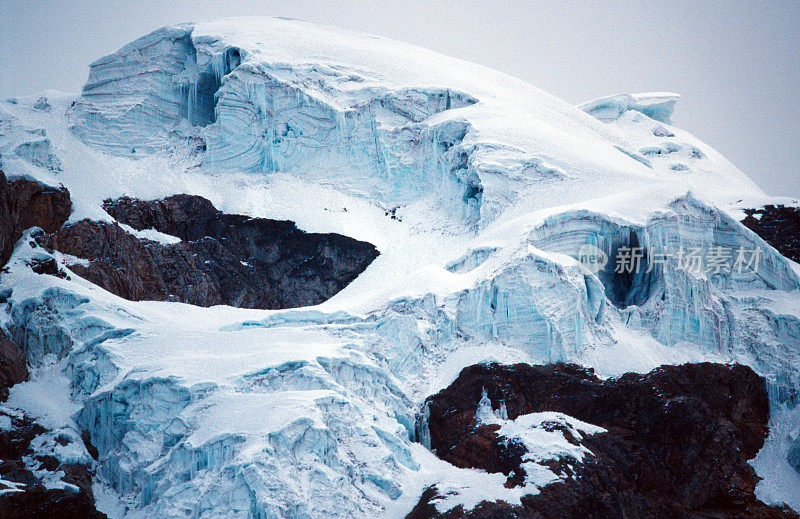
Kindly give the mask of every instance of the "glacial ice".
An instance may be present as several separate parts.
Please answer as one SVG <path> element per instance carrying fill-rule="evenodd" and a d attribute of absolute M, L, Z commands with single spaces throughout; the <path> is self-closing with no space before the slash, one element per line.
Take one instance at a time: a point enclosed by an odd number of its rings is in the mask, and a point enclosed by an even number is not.
<path fill-rule="evenodd" d="M 620 316 L 629 326 L 646 330 L 662 344 L 675 345 L 690 342 L 709 352 L 721 353 L 727 358 L 760 366 L 777 401 L 797 402 L 797 358 L 794 345 L 798 324 L 797 315 L 776 315 L 768 309 L 753 311 L 753 302 L 746 294 L 755 292 L 784 293 L 786 298 L 795 298 L 800 288 L 800 279 L 791 264 L 753 233 L 722 212 L 706 205 L 689 195 L 670 203 L 667 210 L 653 215 L 643 226 L 622 224 L 603 215 L 584 211 L 568 212 L 549 219 L 529 236 L 529 241 L 539 248 L 577 257 L 580 247 L 586 243 L 596 246 L 613 259 L 621 246 L 641 246 L 646 254 L 639 272 L 629 276 L 615 272 L 617 266 L 612 260 L 596 275 L 605 288 L 606 300 L 621 308 Z M 655 251 L 675 251 L 681 248 L 707 251 L 720 246 L 728 250 L 763 250 L 763 255 L 756 271 L 726 272 L 710 275 L 678 269 L 674 262 L 649 266 L 648 260 Z"/>
<path fill-rule="evenodd" d="M 646 93 L 642 94 L 617 94 L 583 103 L 579 107 L 591 115 L 602 121 L 614 120 L 627 111 L 634 111 L 639 112 L 656 121 L 670 123 L 676 102 L 682 97 L 678 94 L 670 93 Z"/>
<path fill-rule="evenodd" d="M 312 182 L 330 184 L 357 196 L 365 196 L 389 209 L 427 199 L 445 214 L 468 226 L 484 227 L 527 190 L 580 179 L 609 167 L 622 177 L 633 178 L 653 175 L 619 158 L 619 152 L 648 163 L 604 125 L 580 117 L 574 108 L 515 79 L 481 67 L 454 61 L 420 49 L 338 32 L 288 21 L 244 19 L 162 28 L 93 63 L 86 86 L 71 113 L 72 129 L 84 142 L 110 153 L 133 158 L 185 147 L 201 153 L 204 170 L 221 172 L 244 171 L 259 175 L 285 172 Z M 638 110 L 662 121 L 662 105 L 671 107 L 676 96 L 634 95 L 619 110 Z M 731 189 L 747 179 L 727 168 Z M 292 46 L 282 35 L 291 35 L 298 43 Z M 604 189 L 617 189 L 611 182 Z"/>
<path fill-rule="evenodd" d="M 123 195 L 151 199 L 182 192 L 204 195 L 226 212 L 290 220 L 310 232 L 336 232 L 374 243 L 382 253 L 358 279 L 319 307 L 270 311 L 121 300 L 69 272 L 69 258 L 53 255 L 70 279 L 36 275 L 25 264 L 32 257 L 50 257 L 24 237 L 0 280 L 3 303 L 0 322 L 23 347 L 33 370 L 32 380 L 14 387 L 9 402 L 73 438 L 87 430 L 100 455 L 96 463 L 98 505 L 113 517 L 403 517 L 426 487 L 490 489 L 493 496 L 519 499 L 494 475 L 447 466 L 425 449 L 425 397 L 449 384 L 463 366 L 487 360 L 534 362 L 572 361 L 595 367 L 603 377 L 689 360 L 742 361 L 767 378 L 772 407 L 796 410 L 800 400 L 800 269 L 731 217 L 739 200 L 768 200 L 752 182 L 710 147 L 668 123 L 676 95 L 623 95 L 573 107 L 509 76 L 397 42 L 294 21 L 255 18 L 162 28 L 93 63 L 81 96 L 47 94 L 50 111 L 34 110 L 37 95 L 0 104 L 0 147 L 4 171 L 54 182 L 52 162 L 28 159 L 52 155 L 60 166 L 57 177 L 73 194 L 74 218 L 108 219 L 101 201 Z M 612 258 L 621 247 L 640 246 L 650 254 L 662 248 L 760 248 L 763 253 L 757 274 L 696 275 L 646 258 L 639 274 L 619 274 L 611 263 L 594 273 L 575 259 L 588 243 Z M 20 145 L 46 138 L 50 143 L 45 156 L 14 153 Z M 779 473 L 757 464 L 765 488 L 780 488 Z M 537 424 L 517 420 L 513 435 L 527 438 Z M 447 506 L 479 497 L 464 491 Z M 51 381 L 64 391 L 43 391 Z"/>
<path fill-rule="evenodd" d="M 360 91 L 352 87 L 362 80 L 357 71 L 342 67 L 314 64 L 296 67 L 284 63 L 242 62 L 246 52 L 206 36 L 196 36 L 191 25 L 161 29 L 92 64 L 89 79 L 74 110 L 75 124 L 72 129 L 84 140 L 112 153 L 134 155 L 155 151 L 203 135 L 204 163 L 208 169 L 223 171 L 234 169 L 262 173 L 296 169 L 308 177 L 323 172 L 327 181 L 349 186 L 378 198 L 386 207 L 403 205 L 425 193 L 438 192 L 465 205 L 462 209 L 468 220 L 475 220 L 482 189 L 474 172 L 469 170 L 460 143 L 468 128 L 459 121 L 436 124 L 420 124 L 436 114 L 474 104 L 477 100 L 466 94 L 446 88 L 417 88 L 389 89 L 365 83 Z M 342 88 L 351 100 L 336 99 Z M 125 92 L 124 98 L 113 93 Z"/>
<path fill-rule="evenodd" d="M 61 171 L 61 164 L 59 160 L 52 150 L 51 142 L 47 139 L 38 140 L 25 142 L 16 147 L 15 154 L 20 158 L 36 166 L 42 167 L 55 172 Z"/>

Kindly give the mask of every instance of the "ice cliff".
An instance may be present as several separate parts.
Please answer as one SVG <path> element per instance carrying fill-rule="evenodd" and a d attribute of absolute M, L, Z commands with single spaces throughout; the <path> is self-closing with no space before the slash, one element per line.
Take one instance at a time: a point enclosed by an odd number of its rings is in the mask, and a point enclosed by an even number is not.
<path fill-rule="evenodd" d="M 30 380 L 12 387 L 5 408 L 22 410 L 51 429 L 86 435 L 97 453 L 94 493 L 99 509 L 112 517 L 404 517 L 427 488 L 442 481 L 476 490 L 470 499 L 502 496 L 504 477 L 449 465 L 427 450 L 424 399 L 451 383 L 463 367 L 485 361 L 543 363 L 569 361 L 593 368 L 603 377 L 691 361 L 740 362 L 768 380 L 773 433 L 753 463 L 763 481 L 757 489 L 760 500 L 800 508 L 800 474 L 789 466 L 790 437 L 800 415 L 800 268 L 739 222 L 742 204 L 762 205 L 770 200 L 743 174 L 711 148 L 670 123 L 675 94 L 616 95 L 576 107 L 502 73 L 391 40 L 289 20 L 246 18 L 162 28 L 93 63 L 81 95 L 51 93 L 0 103 L 0 163 L 6 175 L 67 188 L 73 200 L 69 225 L 85 219 L 114 223 L 103 202 L 125 196 L 149 201 L 183 193 L 205 197 L 223 213 L 290 221 L 306 233 L 334 233 L 375 245 L 380 254 L 358 277 L 329 300 L 314 307 L 266 310 L 122 299 L 75 275 L 84 260 L 39 246 L 34 229 L 21 236 L 0 280 L 2 327 L 22 348 L 31 369 Z M 654 259 L 656 251 L 683 249 L 760 250 L 756 270 L 694 273 Z M 612 262 L 593 272 L 578 260 L 587 244 L 611 257 L 628 247 L 645 250 L 640 271 L 619 273 Z M 30 269 L 33 261 L 51 261 L 64 276 L 41 275 Z M 135 236 L 165 237 L 155 229 L 128 229 Z M 529 481 L 533 489 L 551 480 Z"/>
<path fill-rule="evenodd" d="M 466 223 L 485 225 L 524 190 L 569 179 L 578 182 L 605 170 L 631 180 L 655 174 L 618 156 L 624 153 L 646 163 L 640 150 L 557 99 L 522 82 L 483 67 L 454 60 L 398 42 L 291 21 L 247 19 L 162 28 L 91 64 L 89 78 L 72 112 L 74 132 L 86 142 L 116 155 L 129 156 L 196 144 L 203 151 L 204 169 L 245 171 L 264 174 L 288 170 L 308 180 L 335 184 L 341 189 L 394 208 L 424 198 L 440 202 L 447 214 L 460 216 Z M 583 108 L 594 115 L 613 106 L 614 119 L 631 109 L 667 123 L 676 95 L 615 96 Z M 750 187 L 747 179 L 728 170 L 726 181 Z M 700 152 L 692 165 L 703 168 L 704 158 Z"/>

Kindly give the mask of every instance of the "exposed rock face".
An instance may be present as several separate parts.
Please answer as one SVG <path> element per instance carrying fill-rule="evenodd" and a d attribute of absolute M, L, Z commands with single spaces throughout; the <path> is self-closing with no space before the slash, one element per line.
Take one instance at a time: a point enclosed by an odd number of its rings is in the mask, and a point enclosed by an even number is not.
<path fill-rule="evenodd" d="M 783 205 L 767 205 L 760 209 L 745 209 L 747 217 L 741 222 L 752 230 L 786 257 L 800 263 L 800 207 L 787 207 Z"/>
<path fill-rule="evenodd" d="M 91 519 L 107 517 L 95 509 L 89 468 L 81 464 L 63 464 L 56 458 L 49 456 L 37 456 L 33 461 L 36 475 L 25 462 L 24 457 L 33 455 L 30 445 L 35 438 L 47 431 L 26 417 L 6 414 L 0 411 L 0 419 L 10 420 L 11 428 L 0 428 L 0 480 L 0 516 L 4 519 L 60 518 Z M 63 472 L 62 480 L 70 486 L 63 489 L 46 488 L 41 480 L 40 471 Z"/>
<path fill-rule="evenodd" d="M 50 232 L 58 230 L 68 218 L 71 211 L 71 202 L 69 192 L 63 188 L 55 188 L 26 179 L 19 179 L 9 182 L 2 171 L 0 171 L 0 267 L 4 266 L 13 252 L 16 243 L 26 229 L 36 226 Z M 8 388 L 17 383 L 26 380 L 28 375 L 25 357 L 20 348 L 0 329 L 0 402 L 8 397 Z M 38 265 L 33 267 L 48 270 L 46 265 Z M 7 295 L 2 295 L 3 301 Z"/>
<path fill-rule="evenodd" d="M 0 432 L 0 515 L 3 519 L 60 518 L 92 519 L 106 517 L 95 509 L 89 467 L 77 463 L 61 463 L 56 457 L 35 455 L 30 445 L 33 440 L 47 431 L 24 415 L 13 415 L 0 411 L 0 419 L 3 423 Z M 0 170 L 0 268 L 7 262 L 23 232 L 31 227 L 39 227 L 48 232 L 55 232 L 65 223 L 71 212 L 70 192 L 63 188 L 55 188 L 27 179 L 8 180 Z M 28 379 L 27 359 L 17 344 L 0 329 L 0 402 L 8 397 L 8 388 Z M 31 262 L 31 267 L 36 273 L 62 275 L 55 260 Z M 65 489 L 45 488 L 40 471 L 61 474 L 60 479 L 69 485 Z M 2 293 L 0 299 L 3 303 L 9 294 Z"/>
<path fill-rule="evenodd" d="M 8 260 L 13 250 L 14 245 L 21 236 L 23 231 L 33 226 L 37 226 L 48 232 L 53 232 L 60 228 L 68 218 L 71 211 L 71 202 L 69 192 L 64 188 L 54 188 L 26 179 L 19 179 L 9 182 L 0 170 L 0 266 L 4 265 Z"/>
<path fill-rule="evenodd" d="M 661 367 L 646 375 L 633 374 L 602 381 L 590 370 L 574 365 L 476 365 L 464 369 L 452 385 L 427 400 L 431 446 L 439 457 L 459 467 L 472 467 L 511 475 L 505 486 L 517 485 L 524 470 L 519 464 L 519 445 L 506 449 L 491 426 L 481 425 L 474 418 L 484 388 L 495 409 L 504 404 L 510 419 L 533 412 L 556 411 L 605 428 L 608 432 L 586 437 L 580 442 L 594 454 L 575 467 L 575 476 L 543 487 L 540 494 L 524 496 L 521 507 L 501 502 L 483 502 L 471 511 L 458 507 L 442 514 L 436 510 L 437 489 L 430 486 L 408 518 L 479 518 L 646 517 L 659 518 L 692 517 L 798 517 L 794 512 L 767 506 L 756 499 L 753 490 L 759 478 L 746 460 L 755 456 L 767 435 L 768 401 L 763 380 L 747 367 L 705 363 Z"/>
<path fill-rule="evenodd" d="M 0 402 L 5 400 L 8 396 L 8 389 L 15 384 L 27 380 L 28 374 L 26 360 L 24 355 L 16 343 L 11 340 L 1 329 L 0 332 Z"/>
<path fill-rule="evenodd" d="M 159 201 L 145 201 L 123 198 L 105 203 L 106 210 L 120 222 L 139 230 L 154 229 L 181 239 L 179 243 L 164 243 L 140 238 L 127 232 L 117 224 L 84 220 L 42 238 L 42 244 L 49 248 L 90 260 L 89 266 L 77 265 L 71 267 L 75 273 L 122 297 L 133 300 L 179 301 L 202 306 L 225 304 L 239 307 L 274 309 L 318 304 L 333 296 L 362 272 L 378 254 L 373 245 L 336 234 L 318 234 L 301 232 L 292 222 L 223 214 L 207 200 L 199 196 L 175 195 Z"/>

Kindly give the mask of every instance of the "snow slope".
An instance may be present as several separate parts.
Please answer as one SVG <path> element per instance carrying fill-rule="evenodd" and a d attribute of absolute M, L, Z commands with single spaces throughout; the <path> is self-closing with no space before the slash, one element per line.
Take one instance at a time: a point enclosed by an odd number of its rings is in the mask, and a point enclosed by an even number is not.
<path fill-rule="evenodd" d="M 13 290 L 1 317 L 35 366 L 32 381 L 13 387 L 8 404 L 46 420 L 54 432 L 88 430 L 99 453 L 97 487 L 99 506 L 113 517 L 404 517 L 428 485 L 445 481 L 468 503 L 503 495 L 502 477 L 451 467 L 424 448 L 423 399 L 450 383 L 464 366 L 480 362 L 582 362 L 605 376 L 650 369 L 660 364 L 702 360 L 745 362 L 766 378 L 781 430 L 792 430 L 800 385 L 800 269 L 735 220 L 741 206 L 768 200 L 752 182 L 713 149 L 668 123 L 676 95 L 618 95 L 575 107 L 507 75 L 395 41 L 291 20 L 246 18 L 163 28 L 93 63 L 81 96 L 52 93 L 0 102 L 0 163 L 5 174 L 64 184 L 73 196 L 72 222 L 84 218 L 107 219 L 101 200 L 122 195 L 150 199 L 178 193 L 202 194 L 225 212 L 291 220 L 308 232 L 336 232 L 375 244 L 382 254 L 349 287 L 318 307 L 269 311 L 123 300 L 72 275 L 71 280 L 35 275 L 22 264 L 28 256 L 48 254 L 22 239 L 0 284 Z M 616 285 L 613 268 L 591 273 L 575 259 L 586 243 L 610 253 L 624 246 L 761 248 L 763 255 L 757 274 L 694 274 L 666 265 Z M 800 510 L 798 474 L 757 461 L 765 501 L 781 499 Z M 764 451 L 781 452 L 784 436 L 771 437 Z M 526 491 L 551 481 L 545 472 Z M 57 257 L 67 270 L 71 258 Z"/>

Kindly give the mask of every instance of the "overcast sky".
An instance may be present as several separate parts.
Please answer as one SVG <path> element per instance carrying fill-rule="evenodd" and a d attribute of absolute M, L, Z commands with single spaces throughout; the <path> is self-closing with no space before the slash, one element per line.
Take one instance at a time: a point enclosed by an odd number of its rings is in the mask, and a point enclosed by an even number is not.
<path fill-rule="evenodd" d="M 256 14 L 290 17 L 365 31 L 417 44 L 448 55 L 484 64 L 525 80 L 574 104 L 617 92 L 673 91 L 682 94 L 673 121 L 716 148 L 771 194 L 800 196 L 800 1 L 725 1 L 683 3 L 652 0 L 607 3 L 597 0 L 574 2 L 459 2 L 420 0 L 365 2 L 352 0 L 343 2 L 303 0 L 295 2 L 235 1 L 114 1 L 0 0 L 0 96 L 22 95 L 49 89 L 78 92 L 87 76 L 89 62 L 144 34 L 166 24 Z"/>

